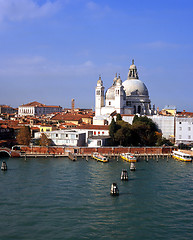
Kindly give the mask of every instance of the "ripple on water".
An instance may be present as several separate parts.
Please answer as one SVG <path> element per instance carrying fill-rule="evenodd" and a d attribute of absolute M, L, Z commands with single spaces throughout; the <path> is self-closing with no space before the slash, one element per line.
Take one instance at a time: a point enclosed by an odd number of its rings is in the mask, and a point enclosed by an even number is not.
<path fill-rule="evenodd" d="M 170 159 L 168 161 L 161 159 L 157 161 L 149 159 L 148 163 L 142 160 L 136 164 L 137 172 L 130 172 L 128 163 L 121 161 L 112 160 L 107 164 L 102 164 L 90 159 L 87 161 L 81 159 L 75 162 L 62 158 L 53 159 L 49 158 L 45 159 L 36 159 L 25 160 L 21 159 L 11 159 L 7 160 L 9 169 L 5 175 L 2 171 L 0 175 L 1 189 L 0 199 L 1 209 L 0 220 L 2 229 L 1 234 L 1 239 L 59 239 L 154 239 L 193 239 L 192 223 L 193 219 L 193 165 L 181 163 Z M 117 182 L 120 192 L 119 198 L 110 196 L 110 186 L 112 182 Z M 121 170 L 128 169 L 129 177 L 129 182 L 122 182 L 120 179 Z"/>

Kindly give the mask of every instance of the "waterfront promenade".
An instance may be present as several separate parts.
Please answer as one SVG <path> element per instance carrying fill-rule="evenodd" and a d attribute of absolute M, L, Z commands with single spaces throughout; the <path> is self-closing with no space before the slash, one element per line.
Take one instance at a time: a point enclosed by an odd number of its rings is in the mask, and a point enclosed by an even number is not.
<path fill-rule="evenodd" d="M 17 151 L 10 150 L 10 152 L 15 152 L 11 157 L 17 156 L 24 157 L 66 157 L 70 155 L 68 154 L 73 154 L 77 156 L 78 157 L 82 157 L 82 158 L 91 156 L 93 152 L 98 152 L 106 156 L 111 157 L 118 157 L 121 153 L 125 153 L 129 152 L 133 154 L 138 157 L 150 157 L 159 156 L 157 157 L 171 156 L 173 148 L 174 147 L 98 147 L 94 148 L 86 147 L 62 147 L 50 146 L 46 147 L 40 146 L 19 146 L 20 150 L 15 150 Z M 9 152 L 3 148 L 0 148 L 0 153 L 3 152 Z"/>

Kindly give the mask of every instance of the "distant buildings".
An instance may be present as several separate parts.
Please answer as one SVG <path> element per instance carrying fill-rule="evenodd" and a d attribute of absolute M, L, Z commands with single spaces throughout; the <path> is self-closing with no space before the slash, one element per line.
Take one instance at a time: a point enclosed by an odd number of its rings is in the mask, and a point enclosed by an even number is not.
<path fill-rule="evenodd" d="M 0 105 L 0 114 L 13 114 L 17 112 L 17 109 L 11 107 L 7 105 Z"/>
<path fill-rule="evenodd" d="M 49 114 L 51 113 L 62 112 L 62 107 L 58 106 L 48 106 L 44 104 L 35 101 L 33 102 L 19 106 L 18 111 L 18 116 L 37 116 Z"/>

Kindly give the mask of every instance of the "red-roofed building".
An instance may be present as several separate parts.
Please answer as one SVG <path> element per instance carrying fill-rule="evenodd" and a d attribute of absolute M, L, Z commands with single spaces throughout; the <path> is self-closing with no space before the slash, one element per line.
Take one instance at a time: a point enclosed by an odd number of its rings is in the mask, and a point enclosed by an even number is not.
<path fill-rule="evenodd" d="M 58 106 L 48 106 L 44 104 L 40 103 L 36 101 L 33 102 L 19 106 L 18 111 L 18 116 L 34 116 L 39 115 L 37 116 L 49 114 L 51 113 L 62 112 L 62 107 Z"/>
<path fill-rule="evenodd" d="M 11 107 L 7 105 L 0 105 L 0 114 L 13 114 L 17 112 L 17 110 L 16 109 Z"/>
<path fill-rule="evenodd" d="M 57 122 L 72 123 L 77 125 L 83 122 L 91 124 L 92 122 L 92 118 L 94 117 L 88 114 L 69 113 L 59 113 L 57 114 L 53 117 L 51 119 L 52 121 Z"/>

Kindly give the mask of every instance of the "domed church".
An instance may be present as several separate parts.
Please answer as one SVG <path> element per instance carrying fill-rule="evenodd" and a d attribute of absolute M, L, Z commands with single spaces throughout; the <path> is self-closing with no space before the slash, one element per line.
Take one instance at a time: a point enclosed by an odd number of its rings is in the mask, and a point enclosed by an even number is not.
<path fill-rule="evenodd" d="M 141 115 L 151 115 L 156 114 L 155 107 L 151 108 L 151 102 L 149 96 L 148 90 L 145 84 L 139 79 L 138 75 L 137 68 L 134 63 L 134 60 L 132 60 L 132 65 L 130 66 L 127 78 L 123 83 L 119 74 L 118 78 L 116 73 L 112 86 L 107 90 L 104 95 L 104 90 L 103 81 L 101 80 L 101 76 L 99 76 L 99 80 L 97 81 L 97 85 L 95 93 L 95 116 L 109 115 L 115 111 L 121 114 L 135 114 L 137 113 Z"/>

